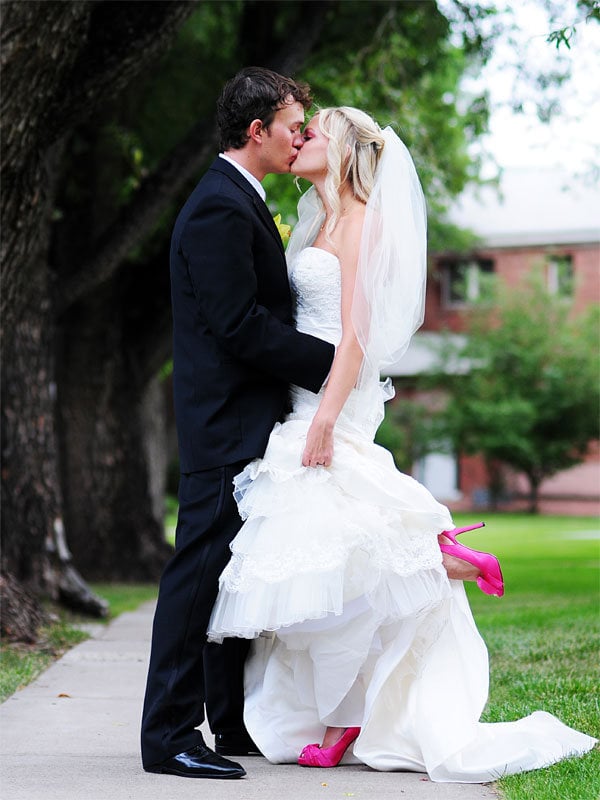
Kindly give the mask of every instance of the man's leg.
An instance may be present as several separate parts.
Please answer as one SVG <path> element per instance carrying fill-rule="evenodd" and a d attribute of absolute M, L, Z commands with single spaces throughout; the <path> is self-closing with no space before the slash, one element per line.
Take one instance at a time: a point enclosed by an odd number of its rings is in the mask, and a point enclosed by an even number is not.
<path fill-rule="evenodd" d="M 232 480 L 245 464 L 236 464 L 181 476 L 179 496 L 180 503 L 175 553 L 167 565 L 161 579 L 153 629 L 151 655 L 142 722 L 142 758 L 145 767 L 156 765 L 170 757 L 191 749 L 202 742 L 201 733 L 195 729 L 204 721 L 204 680 L 203 657 L 208 622 L 218 589 L 218 576 L 230 558 L 229 544 L 239 529 L 241 523 L 232 494 Z"/>
<path fill-rule="evenodd" d="M 251 755 L 261 755 L 246 729 L 243 718 L 244 704 L 244 667 L 250 644 L 249 639 L 229 638 L 219 645 L 212 643 L 207 644 L 204 654 L 206 705 L 206 709 L 209 725 L 215 736 L 215 752 L 227 757 Z"/>
<path fill-rule="evenodd" d="M 205 648 L 204 656 L 206 711 L 211 731 L 215 734 L 234 734 L 245 733 L 243 718 L 244 702 L 243 682 L 244 678 L 244 666 L 250 644 L 249 640 L 230 638 L 224 640 L 222 644 L 208 643 Z"/>

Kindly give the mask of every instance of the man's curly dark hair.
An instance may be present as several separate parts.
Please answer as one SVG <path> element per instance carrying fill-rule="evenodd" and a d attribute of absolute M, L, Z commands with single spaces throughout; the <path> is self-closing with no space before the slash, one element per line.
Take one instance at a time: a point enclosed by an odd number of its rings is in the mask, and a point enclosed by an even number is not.
<path fill-rule="evenodd" d="M 300 83 L 265 68 L 249 67 L 242 70 L 226 83 L 217 102 L 217 119 L 220 135 L 220 148 L 221 152 L 231 149 L 242 149 L 249 138 L 245 132 L 253 120 L 260 119 L 267 130 L 271 124 L 277 110 L 283 108 L 289 101 L 290 96 L 307 110 L 313 104 L 308 85 Z"/>

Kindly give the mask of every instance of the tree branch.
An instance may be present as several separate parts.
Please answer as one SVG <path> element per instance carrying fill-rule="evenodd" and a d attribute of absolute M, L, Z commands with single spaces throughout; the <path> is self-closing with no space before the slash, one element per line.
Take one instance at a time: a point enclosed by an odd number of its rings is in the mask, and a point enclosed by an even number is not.
<path fill-rule="evenodd" d="M 315 47 L 321 35 L 329 13 L 338 4 L 337 0 L 305 0 L 300 5 L 300 22 L 294 28 L 293 32 L 286 40 L 272 59 L 267 58 L 266 63 L 268 67 L 285 75 L 293 75 L 304 63 L 309 55 Z"/>
<path fill-rule="evenodd" d="M 197 0 L 174 0 L 170 2 L 103 2 L 84 0 L 74 3 L 12 0 L 2 4 L 2 51 L 1 62 L 3 77 L 1 129 L 3 133 L 2 166 L 14 172 L 26 165 L 33 152 L 46 151 L 81 119 L 87 116 L 108 99 L 112 98 L 167 46 L 176 30 L 193 10 Z"/>
<path fill-rule="evenodd" d="M 81 50 L 71 69 L 71 79 L 67 81 L 64 93 L 57 97 L 42 122 L 47 142 L 51 143 L 73 127 L 81 118 L 86 117 L 108 99 L 112 99 L 146 66 L 155 60 L 172 40 L 176 31 L 193 11 L 199 0 L 144 0 L 136 2 L 105 1 L 95 3 L 90 16 L 88 42 Z"/>
<path fill-rule="evenodd" d="M 62 314 L 73 304 L 94 290 L 113 276 L 131 250 L 150 233 L 170 201 L 177 196 L 182 186 L 194 176 L 216 150 L 217 138 L 214 120 L 201 120 L 149 177 L 145 179 L 131 201 L 92 249 L 94 255 L 61 289 L 56 301 L 57 315 Z"/>
<path fill-rule="evenodd" d="M 52 176 L 45 174 L 49 158 L 66 132 L 129 82 L 166 46 L 175 29 L 194 8 L 195 3 L 182 0 L 171 2 L 99 2 L 95 0 L 72 2 L 10 0 L 1 4 L 2 24 L 2 112 L 0 120 L 2 184 L 1 207 L 2 226 L 7 233 L 0 248 L 0 262 L 3 286 L 2 310 L 7 328 L 27 301 L 26 274 L 40 248 L 40 228 L 47 224 L 50 211 L 48 186 Z"/>
<path fill-rule="evenodd" d="M 144 181 L 132 200 L 93 248 L 94 255 L 61 289 L 56 301 L 58 315 L 64 313 L 68 308 L 107 281 L 117 272 L 128 253 L 150 233 L 164 210 L 191 178 L 198 173 L 216 151 L 218 139 L 214 119 L 200 121 L 149 177 Z M 302 3 L 300 24 L 294 27 L 277 53 L 267 62 L 270 68 L 288 74 L 293 73 L 299 68 L 315 45 L 323 29 L 327 13 L 336 3 L 332 0 Z"/>

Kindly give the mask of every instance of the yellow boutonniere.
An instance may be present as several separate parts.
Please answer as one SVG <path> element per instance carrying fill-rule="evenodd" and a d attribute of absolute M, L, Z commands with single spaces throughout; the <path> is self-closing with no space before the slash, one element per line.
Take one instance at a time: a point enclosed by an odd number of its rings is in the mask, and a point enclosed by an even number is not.
<path fill-rule="evenodd" d="M 279 213 L 273 217 L 274 222 L 280 235 L 283 244 L 286 245 L 290 237 L 291 233 L 291 226 L 287 224 L 281 223 L 281 214 Z"/>

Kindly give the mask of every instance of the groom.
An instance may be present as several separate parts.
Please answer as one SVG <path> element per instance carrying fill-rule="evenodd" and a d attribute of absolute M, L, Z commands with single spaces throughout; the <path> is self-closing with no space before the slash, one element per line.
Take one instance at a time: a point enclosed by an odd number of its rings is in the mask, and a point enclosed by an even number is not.
<path fill-rule="evenodd" d="M 249 643 L 233 638 L 220 645 L 206 645 L 206 630 L 218 587 L 218 578 L 230 557 L 229 544 L 242 525 L 232 493 L 232 480 L 252 459 L 263 456 L 270 432 L 284 411 L 290 383 L 318 392 L 330 370 L 334 346 L 295 330 L 283 245 L 267 206 L 260 181 L 269 173 L 287 173 L 303 143 L 301 130 L 311 99 L 307 87 L 265 69 L 248 67 L 227 83 L 216 106 L 222 151 L 192 193 L 176 220 L 171 245 L 171 278 L 174 332 L 173 380 L 181 475 L 175 552 L 162 574 L 153 629 L 151 654 L 142 721 L 142 758 L 145 771 L 203 778 L 240 778 L 246 774 L 241 765 L 224 757 L 257 752 L 243 725 L 243 666 Z M 197 727 L 203 722 L 205 705 L 217 752 L 208 749 Z"/>

